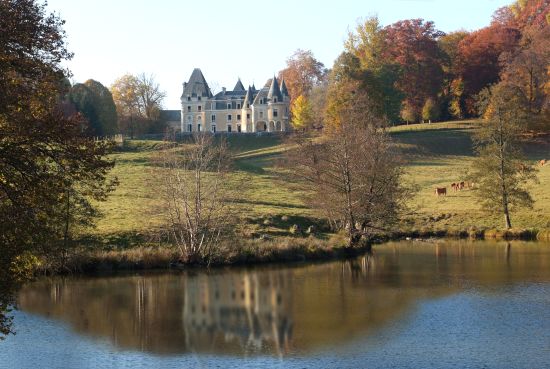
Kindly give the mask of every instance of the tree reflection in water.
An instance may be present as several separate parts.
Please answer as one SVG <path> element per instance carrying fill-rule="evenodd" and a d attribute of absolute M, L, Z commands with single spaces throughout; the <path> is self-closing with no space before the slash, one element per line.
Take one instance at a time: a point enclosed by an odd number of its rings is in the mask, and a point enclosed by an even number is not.
<path fill-rule="evenodd" d="M 462 291 L 474 285 L 482 290 L 491 286 L 530 281 L 550 281 L 550 247 L 542 244 L 444 242 L 435 244 L 415 243 L 392 243 L 375 248 L 373 253 L 356 259 L 329 263 L 198 272 L 128 275 L 124 276 L 44 279 L 26 286 L 18 296 L 21 310 L 69 322 L 77 332 L 110 340 L 115 347 L 164 355 L 195 353 L 225 354 L 243 356 L 261 354 L 280 355 L 318 351 L 369 335 L 407 318 L 416 303 Z"/>

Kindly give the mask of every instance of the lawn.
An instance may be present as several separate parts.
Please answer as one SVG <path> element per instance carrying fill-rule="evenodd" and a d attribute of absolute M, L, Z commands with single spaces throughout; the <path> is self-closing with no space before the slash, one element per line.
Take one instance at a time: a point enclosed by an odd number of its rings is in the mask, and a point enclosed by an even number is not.
<path fill-rule="evenodd" d="M 474 121 L 463 121 L 393 127 L 390 132 L 406 158 L 405 181 L 415 192 L 407 202 L 408 209 L 400 226 L 402 230 L 464 230 L 471 227 L 490 228 L 502 226 L 501 217 L 491 216 L 481 211 L 475 196 L 475 190 L 451 191 L 450 184 L 464 179 L 473 157 L 473 152 L 471 136 L 478 123 Z M 277 165 L 282 153 L 287 147 L 278 136 L 231 135 L 227 140 L 235 158 L 235 170 L 231 175 L 231 181 L 240 187 L 237 203 L 242 220 L 242 228 L 248 235 L 270 234 L 274 236 L 288 234 L 289 227 L 296 223 L 303 227 L 320 222 L 314 212 L 303 203 L 304 194 L 288 183 L 284 170 Z M 111 156 L 117 162 L 112 174 L 119 179 L 120 185 L 105 203 L 98 204 L 104 216 L 98 222 L 96 229 L 91 231 L 97 236 L 106 239 L 152 233 L 158 228 L 162 221 L 157 208 L 159 201 L 159 183 L 158 169 L 154 159 L 163 144 L 159 141 L 127 141 L 123 149 Z M 515 228 L 550 228 L 550 164 L 539 170 L 539 183 L 530 185 L 535 199 L 535 209 L 512 211 L 512 221 Z M 528 158 L 532 163 L 543 158 L 550 158 L 550 144 L 526 144 Z M 448 196 L 436 197 L 433 192 L 434 187 L 447 187 Z"/>

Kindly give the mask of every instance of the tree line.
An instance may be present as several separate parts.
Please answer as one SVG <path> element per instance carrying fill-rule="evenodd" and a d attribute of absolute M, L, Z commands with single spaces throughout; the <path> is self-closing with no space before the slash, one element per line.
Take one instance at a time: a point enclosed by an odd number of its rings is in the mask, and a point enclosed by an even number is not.
<path fill-rule="evenodd" d="M 437 29 L 433 22 L 417 19 L 404 20 L 385 26 L 380 23 L 377 17 L 370 17 L 360 21 L 348 35 L 343 51 L 329 71 L 315 57 L 311 51 L 297 50 L 287 61 L 287 67 L 278 73 L 280 78 L 284 78 L 293 99 L 292 112 L 296 126 L 301 126 L 305 123 L 323 125 L 325 100 L 330 99 L 331 74 L 343 72 L 361 84 L 361 88 L 368 92 L 380 111 L 384 113 L 392 124 L 411 123 L 480 117 L 482 113 L 477 102 L 478 96 L 484 89 L 497 84 L 513 86 L 524 98 L 529 117 L 525 129 L 545 130 L 549 129 L 550 113 L 550 72 L 548 68 L 550 64 L 550 3 L 539 0 L 520 0 L 495 12 L 489 26 L 472 32 L 461 30 L 447 34 Z"/>

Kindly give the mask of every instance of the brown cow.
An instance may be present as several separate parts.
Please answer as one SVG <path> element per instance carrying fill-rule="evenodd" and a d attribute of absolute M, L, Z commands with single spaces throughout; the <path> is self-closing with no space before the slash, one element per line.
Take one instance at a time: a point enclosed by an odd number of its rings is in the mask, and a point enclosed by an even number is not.
<path fill-rule="evenodd" d="M 453 183 L 452 182 L 451 187 L 454 191 L 458 191 L 458 185 L 457 183 Z"/>
<path fill-rule="evenodd" d="M 438 196 L 442 196 L 440 195 L 446 196 L 447 192 L 446 187 L 441 188 L 437 187 L 436 189 L 435 187 L 435 195 Z"/>
<path fill-rule="evenodd" d="M 461 182 L 458 184 L 459 190 L 461 190 L 465 188 L 465 182 Z"/>

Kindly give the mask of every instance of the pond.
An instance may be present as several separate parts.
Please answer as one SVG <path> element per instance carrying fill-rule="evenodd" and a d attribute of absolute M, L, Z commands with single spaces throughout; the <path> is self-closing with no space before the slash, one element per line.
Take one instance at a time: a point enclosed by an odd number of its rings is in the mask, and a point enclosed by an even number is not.
<path fill-rule="evenodd" d="M 94 368 L 280 367 L 312 368 L 443 367 L 535 368 L 548 366 L 550 362 L 550 243 L 438 241 L 389 243 L 375 247 L 373 253 L 351 260 L 326 263 L 178 272 L 119 274 L 111 276 L 46 278 L 27 285 L 19 294 L 19 310 L 15 315 L 14 327 L 18 334 L 0 342 L 0 367 L 17 368 Z"/>

